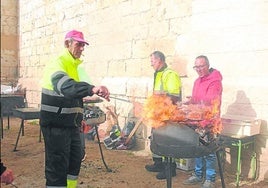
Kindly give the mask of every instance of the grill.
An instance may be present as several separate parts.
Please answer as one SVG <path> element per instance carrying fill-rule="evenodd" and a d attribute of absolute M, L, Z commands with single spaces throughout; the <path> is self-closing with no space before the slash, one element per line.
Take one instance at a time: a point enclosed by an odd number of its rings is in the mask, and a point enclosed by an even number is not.
<path fill-rule="evenodd" d="M 107 165 L 105 161 L 104 156 L 102 150 L 101 144 L 98 132 L 98 128 L 99 124 L 104 123 L 106 120 L 106 114 L 97 106 L 87 105 L 89 104 L 85 103 L 84 108 L 83 119 L 86 123 L 86 124 L 94 126 L 96 133 L 96 134 L 98 141 L 99 148 L 102 160 L 103 163 L 107 171 L 108 172 L 112 172 L 112 171 Z M 101 101 L 100 100 L 98 101 L 94 101 L 90 103 L 95 103 L 102 102 L 102 99 Z"/>
<path fill-rule="evenodd" d="M 84 120 L 85 120 L 87 124 L 92 125 L 96 125 L 97 123 L 97 125 L 105 122 L 106 118 L 106 114 L 97 106 L 86 106 L 84 110 L 83 119 Z"/>
<path fill-rule="evenodd" d="M 172 178 L 171 173 L 171 168 L 172 158 L 193 158 L 205 156 L 211 153 L 216 153 L 222 185 L 223 188 L 225 187 L 222 169 L 219 155 L 220 145 L 218 141 L 214 139 L 209 142 L 204 142 L 203 138 L 192 128 L 188 126 L 172 123 L 166 125 L 152 130 L 151 143 L 150 148 L 152 152 L 156 154 L 164 157 L 167 164 L 166 166 L 167 188 L 171 188 L 171 182 Z"/>

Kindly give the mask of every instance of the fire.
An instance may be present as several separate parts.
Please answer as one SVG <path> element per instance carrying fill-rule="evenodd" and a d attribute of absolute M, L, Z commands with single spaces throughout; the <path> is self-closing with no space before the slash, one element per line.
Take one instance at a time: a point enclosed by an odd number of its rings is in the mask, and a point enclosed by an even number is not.
<path fill-rule="evenodd" d="M 171 100 L 168 96 L 164 95 L 151 95 L 146 101 L 143 108 L 143 118 L 146 125 L 156 128 L 161 126 L 165 126 L 168 121 L 177 122 L 181 124 L 190 125 L 195 125 L 199 127 L 205 128 L 209 128 L 213 133 L 220 133 L 222 126 L 221 122 L 219 108 L 220 110 L 220 100 L 216 99 L 217 100 L 212 101 L 212 105 L 191 104 L 187 105 L 179 104 L 173 104 Z"/>
<path fill-rule="evenodd" d="M 154 127 L 157 127 L 165 125 L 165 122 L 170 120 L 176 110 L 176 105 L 173 105 L 171 99 L 165 95 L 153 95 L 147 99 L 144 105 L 143 110 L 143 118 L 147 125 Z"/>

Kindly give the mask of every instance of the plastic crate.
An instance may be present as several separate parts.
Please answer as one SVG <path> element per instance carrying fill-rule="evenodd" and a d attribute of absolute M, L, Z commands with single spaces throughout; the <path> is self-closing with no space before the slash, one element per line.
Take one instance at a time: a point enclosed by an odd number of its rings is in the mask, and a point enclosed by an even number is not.
<path fill-rule="evenodd" d="M 175 160 L 178 170 L 179 169 L 187 171 L 193 170 L 195 167 L 195 159 L 193 158 L 180 158 L 178 159 Z"/>

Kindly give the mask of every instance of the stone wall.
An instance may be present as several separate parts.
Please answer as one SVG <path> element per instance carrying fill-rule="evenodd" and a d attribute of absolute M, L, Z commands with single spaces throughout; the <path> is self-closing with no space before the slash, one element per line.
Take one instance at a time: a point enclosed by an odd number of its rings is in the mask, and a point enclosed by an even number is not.
<path fill-rule="evenodd" d="M 27 99 L 30 106 L 38 106 L 40 102 L 40 80 L 45 64 L 62 50 L 64 34 L 69 30 L 76 29 L 83 31 L 86 39 L 91 43 L 84 51 L 84 65 L 94 84 L 107 84 L 113 96 L 131 99 L 138 97 L 137 101 L 144 99 L 151 93 L 153 72 L 150 66 L 149 56 L 152 51 L 157 50 L 163 51 L 167 57 L 167 63 L 182 75 L 183 89 L 183 97 L 190 95 L 193 82 L 197 75 L 192 68 L 195 57 L 201 54 L 207 55 L 210 60 L 211 66 L 220 70 L 224 78 L 223 82 L 224 90 L 223 94 L 222 115 L 236 115 L 262 119 L 263 121 L 261 133 L 257 138 L 258 163 L 260 167 L 260 180 L 267 178 L 268 164 L 267 160 L 268 152 L 267 145 L 268 133 L 267 129 L 268 111 L 267 87 L 268 75 L 268 67 L 266 61 L 268 57 L 268 2 L 264 0 L 228 0 L 224 1 L 218 0 L 211 1 L 207 0 L 159 0 L 155 1 L 149 0 L 138 1 L 128 0 L 95 1 L 89 0 L 65 1 L 19 0 L 20 36 L 20 81 L 27 89 Z M 120 115 L 121 126 L 131 115 L 130 104 L 117 101 L 112 101 Z M 150 131 L 145 125 L 139 135 L 148 143 L 147 137 Z"/>
<path fill-rule="evenodd" d="M 18 67 L 19 63 L 18 58 L 18 46 L 19 48 L 18 39 L 18 1 L 16 0 L 1 0 L 1 84 L 10 85 L 16 86 L 18 79 L 19 74 L 18 73 Z"/>

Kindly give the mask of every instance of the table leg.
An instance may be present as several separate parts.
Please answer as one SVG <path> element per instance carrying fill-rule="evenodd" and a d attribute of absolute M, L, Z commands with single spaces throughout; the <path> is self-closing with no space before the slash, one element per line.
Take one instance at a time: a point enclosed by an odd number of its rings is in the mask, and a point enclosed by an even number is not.
<path fill-rule="evenodd" d="M 24 136 L 24 121 L 23 119 L 22 128 L 22 136 Z"/>
<path fill-rule="evenodd" d="M 19 139 L 21 133 L 23 129 L 24 124 L 24 120 L 22 118 L 20 127 L 19 131 L 16 142 L 15 146 L 13 151 L 18 151 L 16 150 Z"/>
<path fill-rule="evenodd" d="M 253 152 L 252 156 L 251 157 L 250 166 L 251 174 L 251 178 L 255 180 L 257 179 L 257 156 L 256 152 Z"/>
<path fill-rule="evenodd" d="M 255 135 L 253 138 L 252 148 L 253 146 L 253 154 L 252 152 L 250 167 L 252 175 L 251 177 L 255 180 L 257 179 L 257 154 L 255 148 Z"/>
<path fill-rule="evenodd" d="M 10 120 L 9 113 L 7 117 L 8 125 L 8 131 L 10 128 Z"/>
<path fill-rule="evenodd" d="M 3 140 L 3 133 L 4 135 L 3 128 L 3 117 L 1 115 L 1 137 Z"/>
<path fill-rule="evenodd" d="M 236 186 L 239 187 L 240 176 L 241 172 L 241 156 L 242 144 L 240 139 L 238 142 L 238 148 L 237 161 L 237 165 L 236 180 Z"/>

